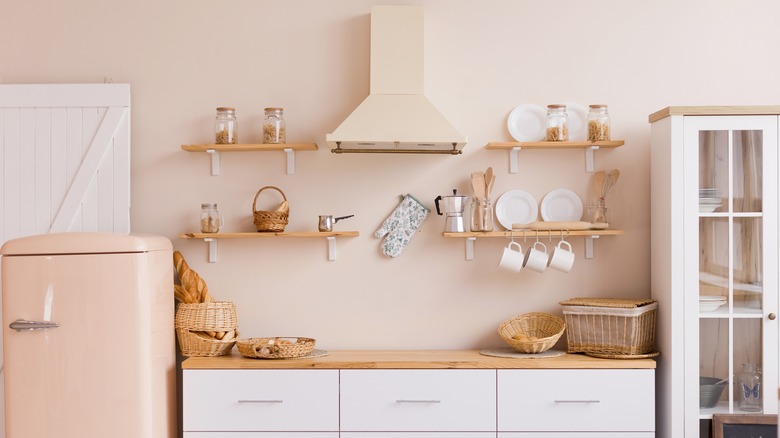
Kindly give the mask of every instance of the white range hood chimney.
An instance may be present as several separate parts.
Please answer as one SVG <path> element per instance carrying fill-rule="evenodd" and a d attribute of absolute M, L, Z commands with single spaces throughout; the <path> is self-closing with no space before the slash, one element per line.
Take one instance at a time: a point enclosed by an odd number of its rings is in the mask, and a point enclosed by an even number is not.
<path fill-rule="evenodd" d="M 325 135 L 333 153 L 429 153 L 460 154 L 467 141 L 466 137 L 460 134 L 423 94 L 424 68 L 423 50 L 424 20 L 424 10 L 422 6 L 373 6 L 371 11 L 370 72 L 370 94 L 333 133 Z"/>

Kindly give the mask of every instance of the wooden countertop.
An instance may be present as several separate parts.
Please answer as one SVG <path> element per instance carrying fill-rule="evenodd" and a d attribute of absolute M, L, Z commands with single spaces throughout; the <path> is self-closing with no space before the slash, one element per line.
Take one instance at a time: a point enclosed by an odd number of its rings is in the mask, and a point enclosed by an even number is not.
<path fill-rule="evenodd" d="M 205 369 L 653 369 L 657 367 L 654 359 L 605 359 L 595 358 L 581 354 L 566 354 L 558 357 L 525 359 L 526 358 L 501 358 L 481 355 L 478 350 L 332 350 L 327 356 L 307 359 L 256 359 L 244 358 L 235 349 L 231 355 L 215 357 L 191 357 L 183 361 L 182 368 L 186 370 Z"/>

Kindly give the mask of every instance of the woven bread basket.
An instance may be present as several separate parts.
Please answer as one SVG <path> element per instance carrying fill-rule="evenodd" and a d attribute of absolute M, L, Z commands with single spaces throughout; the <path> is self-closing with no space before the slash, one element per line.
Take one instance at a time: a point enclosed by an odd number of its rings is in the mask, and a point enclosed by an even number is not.
<path fill-rule="evenodd" d="M 289 215 L 289 205 L 285 193 L 277 187 L 273 186 L 266 186 L 259 189 L 254 198 L 253 207 L 253 217 L 254 223 L 258 232 L 283 232 L 285 227 L 288 223 Z M 260 194 L 267 189 L 272 189 L 278 191 L 282 196 L 284 200 L 280 204 L 274 211 L 257 210 L 257 200 Z"/>
<path fill-rule="evenodd" d="M 239 339 L 237 343 L 239 351 L 244 357 L 253 358 L 275 359 L 296 358 L 306 356 L 312 352 L 316 343 L 315 339 L 299 337 L 273 337 L 269 338 L 255 338 Z"/>
<path fill-rule="evenodd" d="M 184 356 L 219 356 L 229 354 L 235 344 L 238 337 L 236 308 L 234 302 L 222 301 L 195 303 L 182 303 L 178 305 L 174 323 L 180 350 Z M 217 339 L 208 333 L 232 332 L 232 336 L 225 339 Z"/>
<path fill-rule="evenodd" d="M 522 353 L 541 353 L 551 348 L 556 343 L 563 333 L 566 327 L 564 320 L 554 315 L 540 312 L 532 312 L 515 316 L 505 321 L 499 326 L 498 331 L 502 339 L 515 350 Z"/>

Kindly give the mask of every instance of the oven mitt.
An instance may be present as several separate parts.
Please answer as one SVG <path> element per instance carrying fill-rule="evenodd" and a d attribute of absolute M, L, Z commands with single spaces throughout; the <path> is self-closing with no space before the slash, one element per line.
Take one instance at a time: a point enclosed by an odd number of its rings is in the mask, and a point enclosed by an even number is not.
<path fill-rule="evenodd" d="M 424 206 L 416 199 L 412 196 L 407 194 L 400 203 L 388 217 L 381 226 L 374 234 L 377 239 L 386 236 L 381 246 L 384 254 L 391 257 L 397 257 L 409 242 L 414 234 L 430 212 L 430 210 Z"/>

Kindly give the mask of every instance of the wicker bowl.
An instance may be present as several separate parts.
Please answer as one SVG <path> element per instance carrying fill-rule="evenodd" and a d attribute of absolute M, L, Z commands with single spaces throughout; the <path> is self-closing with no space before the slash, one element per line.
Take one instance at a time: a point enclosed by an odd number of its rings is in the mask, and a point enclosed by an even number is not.
<path fill-rule="evenodd" d="M 564 320 L 556 316 L 550 314 L 539 312 L 532 312 L 515 316 L 505 321 L 499 326 L 498 331 L 502 339 L 515 350 L 522 353 L 541 353 L 551 348 L 559 339 L 564 332 L 566 326 Z"/>
<path fill-rule="evenodd" d="M 235 344 L 238 337 L 236 308 L 235 303 L 227 301 L 216 301 L 201 303 L 180 303 L 176 310 L 174 323 L 181 353 L 186 356 L 219 356 L 229 354 Z M 235 336 L 228 340 L 216 339 L 205 334 L 209 332 L 228 332 L 235 330 Z"/>
<path fill-rule="evenodd" d="M 315 339 L 300 337 L 272 337 L 268 338 L 256 338 L 238 339 L 237 344 L 240 353 L 245 357 L 251 358 L 280 359 L 296 358 L 306 356 L 312 352 L 316 343 Z"/>

